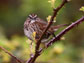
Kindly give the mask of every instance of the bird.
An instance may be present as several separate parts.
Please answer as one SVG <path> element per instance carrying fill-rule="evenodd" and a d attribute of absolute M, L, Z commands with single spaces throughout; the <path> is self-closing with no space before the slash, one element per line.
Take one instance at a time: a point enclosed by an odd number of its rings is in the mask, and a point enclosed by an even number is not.
<path fill-rule="evenodd" d="M 30 14 L 24 23 L 24 33 L 28 38 L 30 40 L 33 42 L 33 39 L 35 39 L 36 40 L 35 44 L 36 43 L 38 42 L 36 41 L 39 40 L 40 37 L 47 26 L 48 25 L 48 21 L 45 21 L 37 16 L 36 14 Z M 60 28 L 66 26 L 68 24 L 61 24 L 59 25 L 52 25 L 47 31 L 43 37 L 41 41 L 41 43 L 45 43 L 49 41 L 48 40 L 50 37 L 51 36 L 55 37 L 53 36 L 55 36 L 54 32 L 55 32 Z M 33 32 L 37 33 L 36 34 L 34 38 L 33 37 L 32 36 Z"/>

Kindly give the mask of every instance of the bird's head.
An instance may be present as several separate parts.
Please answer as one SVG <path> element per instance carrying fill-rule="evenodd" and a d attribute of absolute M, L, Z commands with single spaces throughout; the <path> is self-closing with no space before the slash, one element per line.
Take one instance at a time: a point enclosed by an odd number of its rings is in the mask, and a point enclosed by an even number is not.
<path fill-rule="evenodd" d="M 30 19 L 31 23 L 35 22 L 37 18 L 37 15 L 35 14 L 31 14 L 27 17 Z"/>

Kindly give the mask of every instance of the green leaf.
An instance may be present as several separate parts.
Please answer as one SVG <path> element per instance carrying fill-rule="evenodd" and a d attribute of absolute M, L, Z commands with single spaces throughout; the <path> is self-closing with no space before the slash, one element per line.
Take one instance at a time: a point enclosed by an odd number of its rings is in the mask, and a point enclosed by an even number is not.
<path fill-rule="evenodd" d="M 83 11 L 84 13 L 84 7 L 83 5 L 80 9 L 80 11 Z"/>

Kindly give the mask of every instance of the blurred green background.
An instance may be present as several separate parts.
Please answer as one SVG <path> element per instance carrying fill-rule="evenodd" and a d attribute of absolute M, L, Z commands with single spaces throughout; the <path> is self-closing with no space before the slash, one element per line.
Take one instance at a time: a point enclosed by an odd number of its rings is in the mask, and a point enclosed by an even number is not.
<path fill-rule="evenodd" d="M 27 38 L 24 36 L 23 27 L 24 22 L 28 16 L 29 14 L 34 13 L 38 15 L 38 16 L 46 21 L 47 16 L 52 15 L 53 10 L 52 9 L 51 5 L 48 1 L 50 0 L 0 0 L 0 46 L 2 46 L 19 58 L 23 61 L 26 61 L 29 57 L 29 46 L 27 42 L 26 43 Z M 64 40 L 62 40 L 55 44 L 51 47 L 45 51 L 43 53 L 37 60 L 37 63 L 84 63 L 84 23 L 82 23 L 71 30 L 64 36 Z M 56 21 L 55 25 L 60 24 L 71 23 L 82 17 L 84 14 L 84 12 L 78 10 L 82 7 L 80 6 L 84 6 L 84 0 L 72 0 L 64 6 L 59 12 L 56 19 L 58 20 Z M 9 56 L 9 55 L 5 53 L 1 50 L 0 51 L 0 63 L 16 63 L 14 59 Z M 56 0 L 55 5 L 56 8 L 60 4 L 62 0 Z M 62 30 L 63 29 L 59 29 L 56 33 L 56 34 Z"/>

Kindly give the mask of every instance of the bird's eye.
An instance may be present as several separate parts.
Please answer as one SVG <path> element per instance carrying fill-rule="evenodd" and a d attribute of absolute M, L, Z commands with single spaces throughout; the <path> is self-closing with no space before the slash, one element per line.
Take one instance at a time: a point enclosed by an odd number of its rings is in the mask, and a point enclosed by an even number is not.
<path fill-rule="evenodd" d="M 32 16 L 31 15 L 27 16 L 31 19 L 32 19 Z"/>
<path fill-rule="evenodd" d="M 37 15 L 35 15 L 34 18 L 35 20 L 37 17 Z"/>

